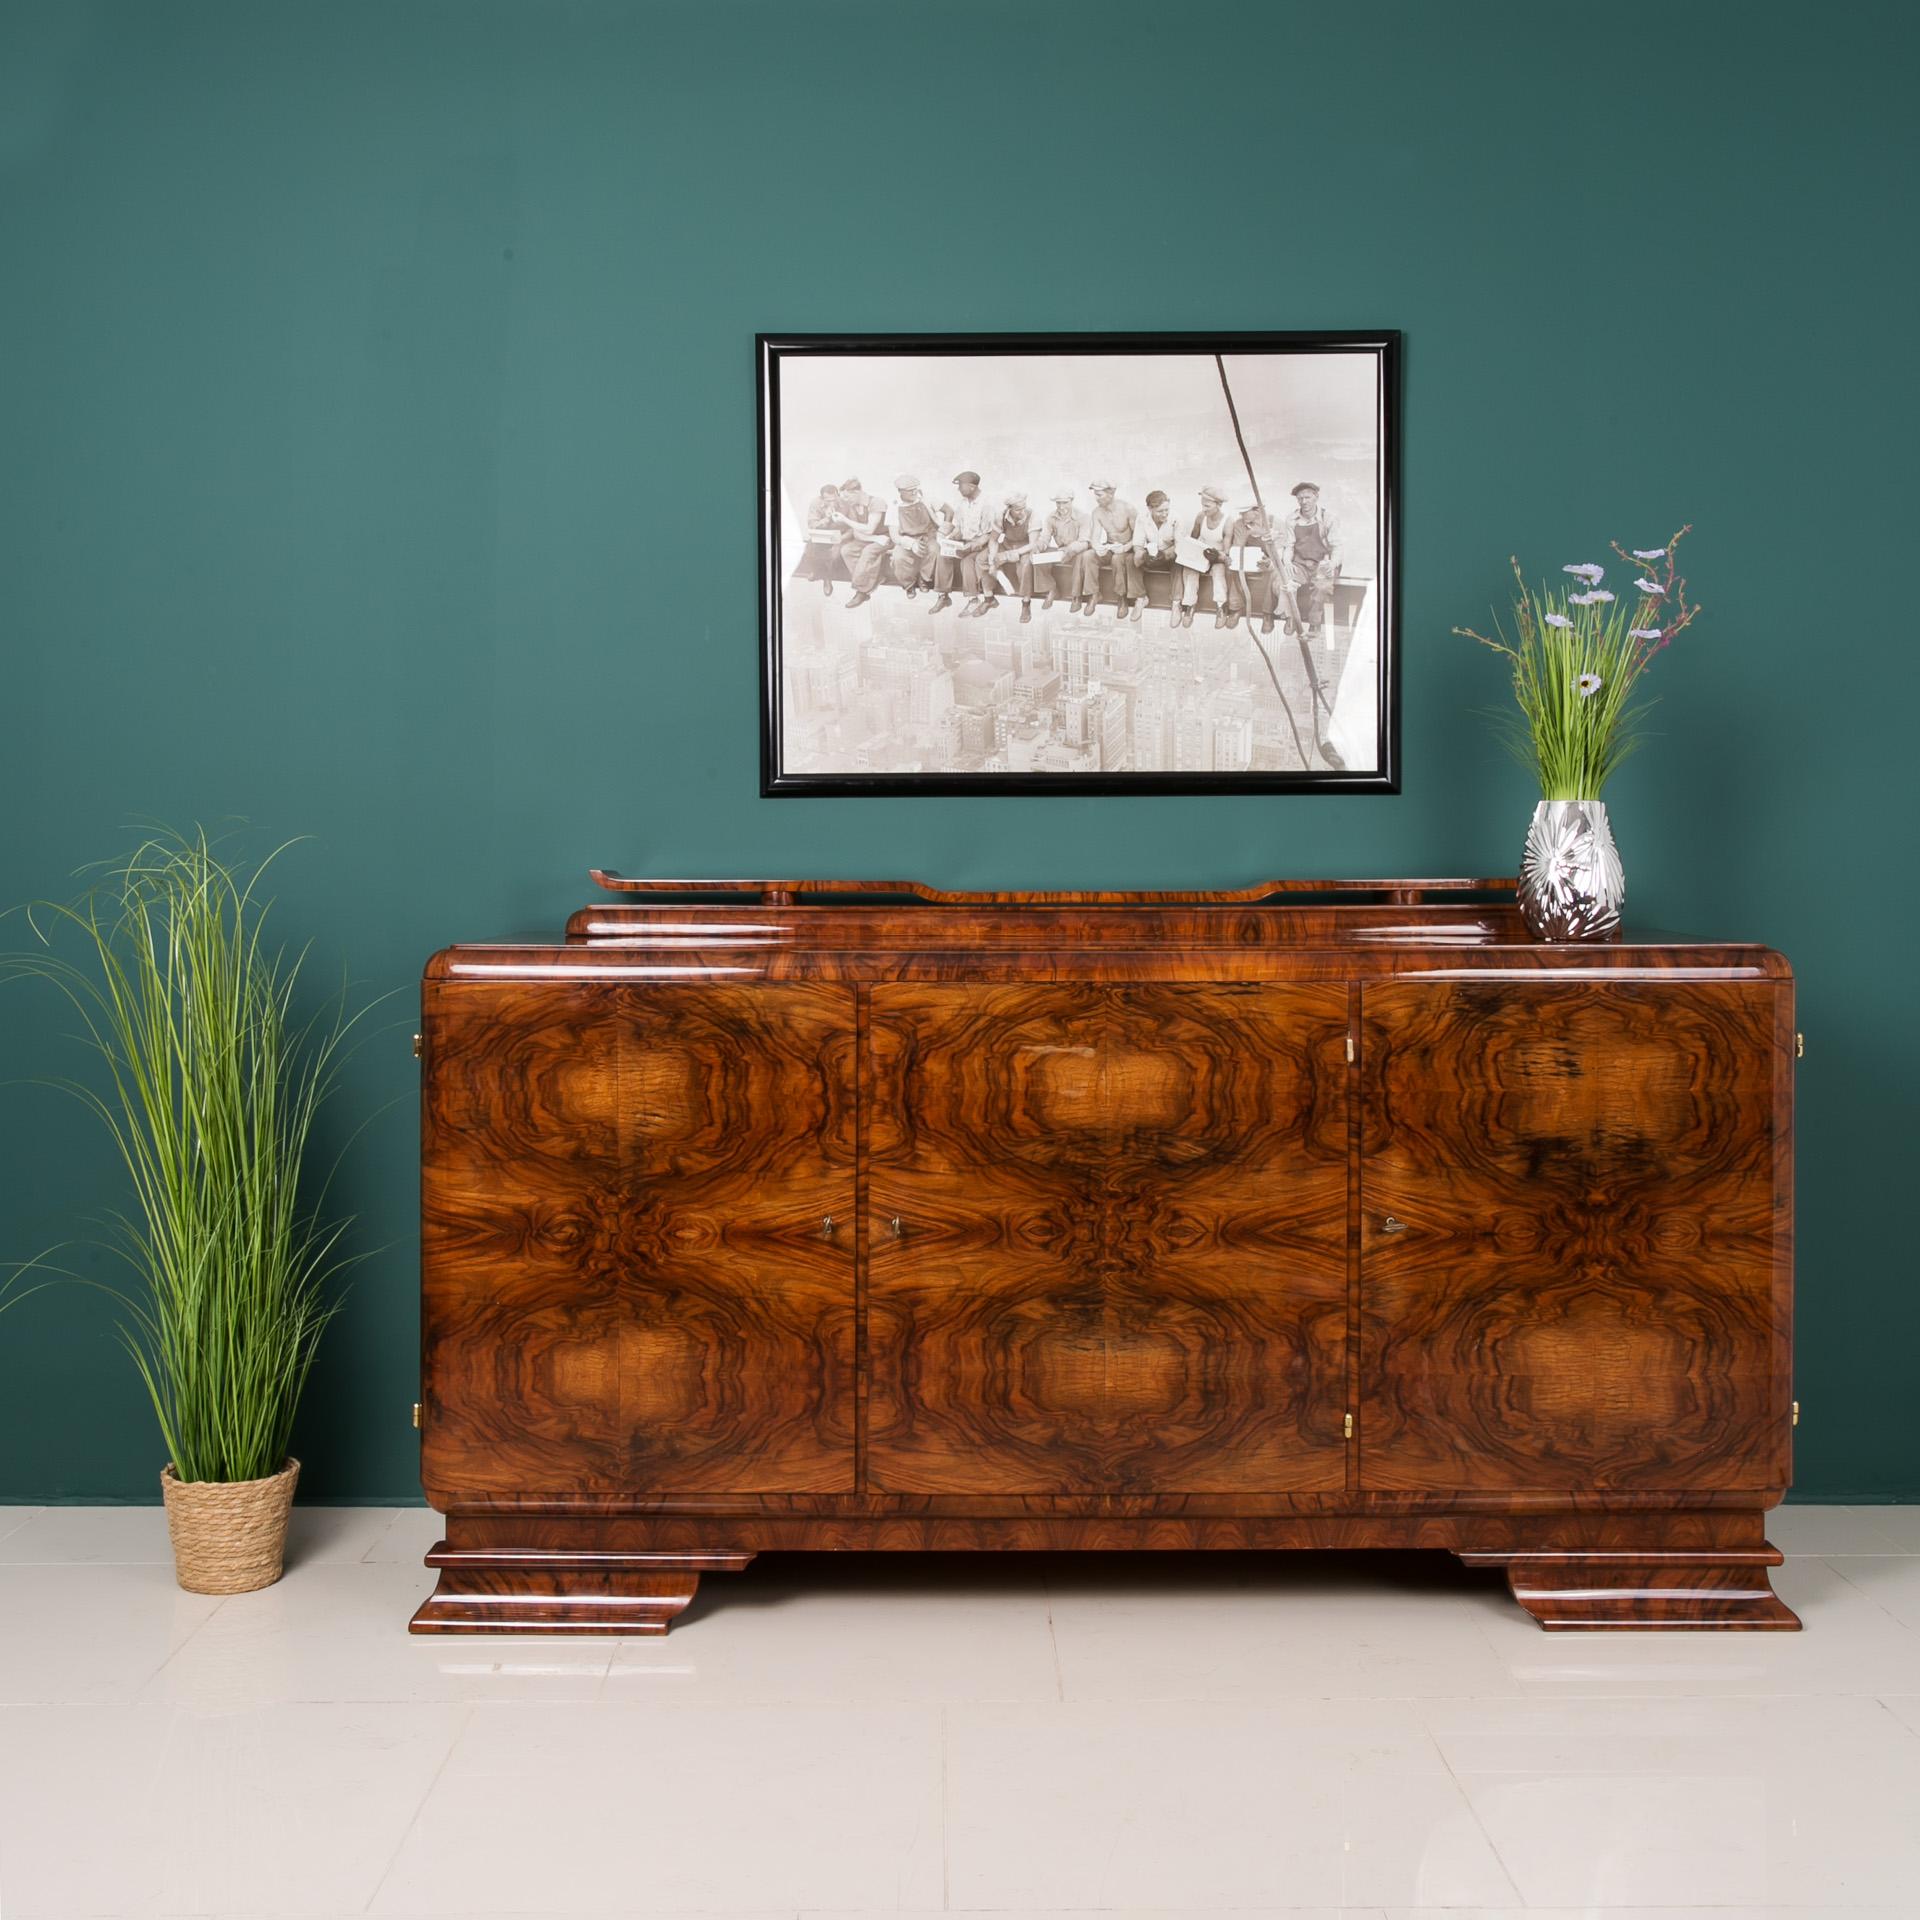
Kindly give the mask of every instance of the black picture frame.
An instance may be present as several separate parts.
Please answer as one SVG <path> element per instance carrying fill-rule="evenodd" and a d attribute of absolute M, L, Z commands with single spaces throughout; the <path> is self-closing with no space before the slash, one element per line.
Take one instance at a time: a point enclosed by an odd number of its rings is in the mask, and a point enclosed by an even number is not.
<path fill-rule="evenodd" d="M 758 482 L 760 487 L 761 791 L 763 797 L 934 797 L 1056 794 L 1062 797 L 1279 793 L 1398 793 L 1401 789 L 1400 617 L 1399 596 L 1402 336 L 1396 329 L 1262 332 L 915 334 L 757 333 L 756 340 Z M 1376 757 L 1372 767 L 1315 766 L 1305 770 L 1028 772 L 795 772 L 785 767 L 783 753 L 784 576 L 782 572 L 782 368 L 798 357 L 901 355 L 934 356 L 1159 355 L 1366 354 L 1374 358 L 1377 574 L 1367 578 L 1374 595 Z M 1316 762 L 1327 750 L 1317 705 L 1313 722 Z M 1270 663 L 1266 669 L 1278 696 L 1281 688 Z"/>

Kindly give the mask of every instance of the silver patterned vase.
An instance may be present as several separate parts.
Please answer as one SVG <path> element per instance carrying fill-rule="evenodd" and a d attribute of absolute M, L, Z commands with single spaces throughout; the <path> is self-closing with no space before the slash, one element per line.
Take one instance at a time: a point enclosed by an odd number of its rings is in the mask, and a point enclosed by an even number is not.
<path fill-rule="evenodd" d="M 1536 806 L 1527 835 L 1518 887 L 1518 904 L 1529 931 L 1540 941 L 1569 942 L 1607 938 L 1618 930 L 1625 893 L 1624 874 L 1610 830 L 1606 805 L 1597 800 L 1540 801 Z"/>

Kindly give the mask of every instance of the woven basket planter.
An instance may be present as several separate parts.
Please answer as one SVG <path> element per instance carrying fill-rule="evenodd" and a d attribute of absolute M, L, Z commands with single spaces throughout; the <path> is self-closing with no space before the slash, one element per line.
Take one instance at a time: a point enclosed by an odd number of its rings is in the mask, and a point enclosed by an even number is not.
<path fill-rule="evenodd" d="M 161 1481 L 179 1587 L 196 1593 L 221 1594 L 248 1592 L 271 1585 L 281 1577 L 290 1510 L 300 1467 L 298 1460 L 290 1458 L 278 1474 L 243 1482 L 183 1482 L 175 1476 L 171 1463 L 162 1472 Z"/>

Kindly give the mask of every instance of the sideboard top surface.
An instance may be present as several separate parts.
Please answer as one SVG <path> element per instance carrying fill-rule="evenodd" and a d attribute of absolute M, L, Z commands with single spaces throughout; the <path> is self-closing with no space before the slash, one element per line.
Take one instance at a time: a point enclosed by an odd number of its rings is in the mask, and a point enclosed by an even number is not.
<path fill-rule="evenodd" d="M 1059 976 L 1102 977 L 1281 975 L 1299 978 L 1357 978 L 1445 972 L 1509 978 L 1535 975 L 1790 980 L 1785 957 L 1759 944 L 1691 943 L 1654 935 L 1573 947 L 1537 944 L 1521 931 L 1457 921 L 1427 926 L 1392 923 L 1329 930 L 1267 925 L 1200 926 L 1163 916 L 1089 928 L 1064 915 L 998 926 L 867 918 L 803 911 L 719 919 L 706 915 L 619 925 L 617 931 L 575 929 L 566 943 L 459 943 L 431 956 L 425 971 L 429 983 L 496 978 L 748 977 L 754 975 L 829 978 L 914 977 L 1004 969 Z"/>
<path fill-rule="evenodd" d="M 595 872 L 617 898 L 584 906 L 568 919 L 563 942 L 480 941 L 452 945 L 428 961 L 428 981 L 509 977 L 594 977 L 763 973 L 841 977 L 928 973 L 1046 954 L 1050 969 L 1124 977 L 1173 965 L 1198 977 L 1222 977 L 1242 967 L 1324 978 L 1421 972 L 1662 974 L 1789 980 L 1786 958 L 1757 942 L 1692 940 L 1643 929 L 1599 944 L 1553 945 L 1534 940 L 1521 921 L 1510 880 L 1278 882 L 1226 892 L 943 896 L 914 882 L 625 881 Z"/>

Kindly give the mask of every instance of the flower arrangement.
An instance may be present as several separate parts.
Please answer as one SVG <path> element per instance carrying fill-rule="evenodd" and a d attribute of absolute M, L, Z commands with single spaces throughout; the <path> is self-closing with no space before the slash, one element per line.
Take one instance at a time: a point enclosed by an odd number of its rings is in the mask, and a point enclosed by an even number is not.
<path fill-rule="evenodd" d="M 1683 527 L 1661 548 L 1628 550 L 1615 541 L 1612 549 L 1636 576 L 1621 595 L 1603 586 L 1607 570 L 1592 561 L 1564 566 L 1567 585 L 1530 588 L 1515 557 L 1514 637 L 1510 640 L 1496 622 L 1493 638 L 1464 626 L 1453 630 L 1509 658 L 1519 719 L 1507 727 L 1508 744 L 1538 778 L 1543 799 L 1550 801 L 1599 800 L 1606 781 L 1638 744 L 1638 726 L 1650 703 L 1635 703 L 1636 687 L 1653 660 L 1698 615 L 1677 564 L 1677 549 L 1692 526 Z"/>

